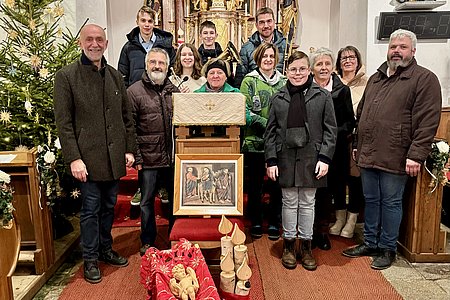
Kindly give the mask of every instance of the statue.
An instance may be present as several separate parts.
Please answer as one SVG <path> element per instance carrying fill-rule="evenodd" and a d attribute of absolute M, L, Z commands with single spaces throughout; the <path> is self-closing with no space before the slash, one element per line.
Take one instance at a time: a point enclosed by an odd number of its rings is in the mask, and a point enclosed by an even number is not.
<path fill-rule="evenodd" d="M 200 0 L 200 11 L 204 12 L 208 10 L 208 2 L 205 0 Z"/>
<path fill-rule="evenodd" d="M 196 300 L 196 293 L 199 288 L 199 284 L 194 270 L 190 267 L 184 268 L 183 264 L 176 264 L 172 269 L 172 274 L 174 278 L 171 278 L 169 285 L 171 290 L 175 297 L 184 300 Z"/>
<path fill-rule="evenodd" d="M 199 7 L 198 6 L 200 2 L 200 0 L 194 0 L 192 1 L 193 5 L 193 9 L 195 10 L 199 10 Z"/>

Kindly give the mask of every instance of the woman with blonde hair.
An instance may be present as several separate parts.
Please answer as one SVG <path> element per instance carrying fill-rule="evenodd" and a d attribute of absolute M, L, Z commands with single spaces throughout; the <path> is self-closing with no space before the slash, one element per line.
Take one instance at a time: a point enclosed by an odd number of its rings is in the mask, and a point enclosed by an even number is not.
<path fill-rule="evenodd" d="M 187 43 L 183 43 L 178 49 L 175 57 L 175 61 L 173 69 L 173 73 L 169 78 L 173 84 L 179 88 L 181 92 L 185 93 L 189 93 L 194 91 L 202 86 L 206 81 L 205 77 L 203 77 L 201 73 L 202 67 L 200 54 L 193 44 Z"/>

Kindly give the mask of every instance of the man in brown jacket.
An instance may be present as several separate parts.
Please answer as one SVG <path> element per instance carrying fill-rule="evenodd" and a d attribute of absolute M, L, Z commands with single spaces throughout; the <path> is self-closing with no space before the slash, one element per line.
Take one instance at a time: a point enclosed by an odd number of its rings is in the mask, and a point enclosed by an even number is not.
<path fill-rule="evenodd" d="M 80 183 L 82 205 L 80 217 L 81 241 L 83 247 L 84 277 L 89 283 L 97 283 L 101 281 L 101 274 L 96 261 L 100 260 L 115 266 L 122 267 L 128 265 L 128 260 L 112 250 L 112 241 L 111 230 L 114 218 L 114 208 L 117 198 L 119 179 L 126 174 L 126 166 L 130 168 L 134 164 L 135 134 L 130 106 L 121 74 L 107 64 L 103 54 L 108 44 L 104 30 L 98 25 L 90 24 L 81 28 L 79 44 L 82 50 L 81 58 L 57 72 L 54 87 L 54 111 L 64 159 L 70 167 L 71 173 Z"/>
<path fill-rule="evenodd" d="M 358 107 L 357 116 L 357 148 L 354 152 L 358 165 L 361 169 L 361 175 L 365 200 L 364 243 L 344 251 L 343 255 L 350 257 L 376 256 L 372 263 L 371 267 L 378 270 L 390 267 L 395 260 L 397 243 L 402 215 L 402 202 L 404 189 L 408 176 L 417 176 L 423 163 L 431 150 L 431 145 L 439 123 L 441 106 L 441 89 L 438 79 L 434 73 L 418 65 L 414 57 L 417 40 L 415 34 L 407 30 L 399 29 L 391 33 L 386 61 L 369 80 L 364 94 Z"/>
<path fill-rule="evenodd" d="M 167 77 L 167 73 L 170 61 L 169 54 L 162 48 L 151 48 L 146 57 L 146 70 L 143 74 L 141 80 L 134 83 L 127 90 L 128 96 L 132 104 L 133 116 L 136 128 L 138 148 L 136 158 L 136 166 L 139 172 L 139 176 L 142 180 L 141 189 L 142 196 L 140 204 L 141 210 L 141 239 L 142 245 L 140 252 L 143 256 L 149 247 L 154 246 L 157 232 L 154 205 L 155 195 L 159 184 L 163 184 L 168 193 L 169 199 L 169 232 L 173 223 L 173 165 L 172 161 L 174 148 L 173 141 L 172 116 L 172 93 L 180 91 Z"/>

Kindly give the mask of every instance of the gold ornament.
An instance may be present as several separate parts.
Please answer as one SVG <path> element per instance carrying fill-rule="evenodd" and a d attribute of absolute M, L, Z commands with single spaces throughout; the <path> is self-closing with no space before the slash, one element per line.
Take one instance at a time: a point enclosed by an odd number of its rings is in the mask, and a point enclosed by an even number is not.
<path fill-rule="evenodd" d="M 72 189 L 71 196 L 72 198 L 77 199 L 81 194 L 80 190 L 76 189 L 74 189 L 73 191 Z"/>
<path fill-rule="evenodd" d="M 55 19 L 54 18 L 53 10 L 49 8 L 45 8 L 47 9 L 44 9 L 44 13 L 42 14 L 41 19 L 44 24 L 54 23 Z"/>
<path fill-rule="evenodd" d="M 38 56 L 33 54 L 30 58 L 30 62 L 31 66 L 36 68 L 40 66 L 41 62 L 41 58 Z"/>
<path fill-rule="evenodd" d="M 62 7 L 58 4 L 54 6 L 53 13 L 56 17 L 60 17 L 64 15 L 64 8 Z"/>
<path fill-rule="evenodd" d="M 9 8 L 11 9 L 14 8 L 15 4 L 15 0 L 5 0 L 5 5 Z"/>
<path fill-rule="evenodd" d="M 2 110 L 0 113 L 0 121 L 4 123 L 2 124 L 6 124 L 11 122 L 11 116 L 10 112 L 6 111 L 7 110 Z"/>
<path fill-rule="evenodd" d="M 32 18 L 29 22 L 29 26 L 30 30 L 34 31 L 36 28 L 36 23 Z"/>
<path fill-rule="evenodd" d="M 29 52 L 28 48 L 24 45 L 23 45 L 19 48 L 19 52 L 25 55 L 29 53 Z"/>
<path fill-rule="evenodd" d="M 16 147 L 15 148 L 14 150 L 18 152 L 25 152 L 29 150 L 28 147 L 27 147 L 23 145 L 20 145 Z"/>
<path fill-rule="evenodd" d="M 63 36 L 63 31 L 61 27 L 58 27 L 58 29 L 56 33 L 56 35 L 58 38 L 62 38 Z"/>
<path fill-rule="evenodd" d="M 11 38 L 9 39 L 13 39 L 13 40 L 17 38 L 18 34 L 17 31 L 11 29 L 11 30 L 8 31 L 8 36 Z"/>
<path fill-rule="evenodd" d="M 43 68 L 39 70 L 39 76 L 42 78 L 47 78 L 49 76 L 49 72 L 47 68 Z"/>

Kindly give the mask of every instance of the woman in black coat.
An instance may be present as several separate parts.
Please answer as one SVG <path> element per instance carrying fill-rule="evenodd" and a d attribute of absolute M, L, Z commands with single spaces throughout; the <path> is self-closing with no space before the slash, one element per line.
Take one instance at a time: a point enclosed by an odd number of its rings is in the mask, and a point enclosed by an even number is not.
<path fill-rule="evenodd" d="M 341 203 L 345 204 L 346 198 L 346 187 L 349 170 L 350 155 L 348 149 L 351 134 L 355 126 L 354 112 L 352 106 L 351 92 L 348 86 L 344 85 L 337 75 L 333 71 L 334 62 L 333 53 L 328 48 L 320 48 L 312 54 L 310 59 L 315 82 L 323 88 L 331 92 L 338 131 L 335 152 L 330 167 L 327 188 L 317 189 L 316 198 L 317 203 L 316 210 L 314 242 L 321 250 L 330 250 L 331 244 L 328 235 L 329 225 L 332 221 L 331 217 L 332 213 L 332 201 L 337 206 Z"/>

